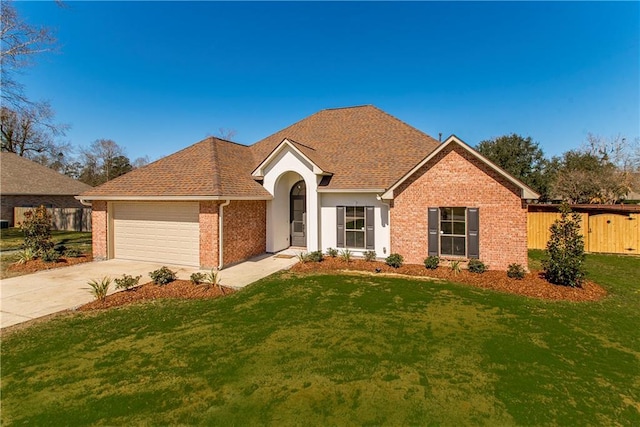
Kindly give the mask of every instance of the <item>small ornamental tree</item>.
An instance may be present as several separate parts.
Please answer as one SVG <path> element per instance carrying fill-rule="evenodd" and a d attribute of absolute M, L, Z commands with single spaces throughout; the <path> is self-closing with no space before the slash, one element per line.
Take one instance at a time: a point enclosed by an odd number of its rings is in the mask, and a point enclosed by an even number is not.
<path fill-rule="evenodd" d="M 19 225 L 24 235 L 24 244 L 25 248 L 31 250 L 36 256 L 40 256 L 53 248 L 54 244 L 51 240 L 51 234 L 52 218 L 45 207 L 41 205 L 37 209 L 24 212 L 24 221 Z"/>
<path fill-rule="evenodd" d="M 561 207 L 561 218 L 555 221 L 550 228 L 551 235 L 547 245 L 546 253 L 547 258 L 542 261 L 545 277 L 550 282 L 555 284 L 576 287 L 580 287 L 585 276 L 584 265 L 585 254 L 584 253 L 584 239 L 580 232 L 580 223 L 581 219 L 580 215 L 572 211 L 565 202 Z"/>

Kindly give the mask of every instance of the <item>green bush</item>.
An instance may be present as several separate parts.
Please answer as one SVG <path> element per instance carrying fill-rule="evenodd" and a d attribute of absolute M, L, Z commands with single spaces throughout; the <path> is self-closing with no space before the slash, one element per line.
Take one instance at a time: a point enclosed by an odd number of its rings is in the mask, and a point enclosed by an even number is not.
<path fill-rule="evenodd" d="M 24 221 L 18 224 L 24 235 L 24 247 L 30 249 L 38 256 L 53 248 L 54 244 L 51 240 L 51 233 L 52 217 L 44 206 L 40 206 L 34 210 L 31 210 L 24 213 Z"/>
<path fill-rule="evenodd" d="M 368 251 L 366 251 L 363 253 L 364 259 L 365 261 L 370 262 L 375 261 L 377 256 L 376 252 L 372 250 Z"/>
<path fill-rule="evenodd" d="M 513 278 L 519 280 L 523 280 L 526 275 L 526 270 L 521 264 L 513 263 L 508 266 L 507 273 L 508 278 Z"/>
<path fill-rule="evenodd" d="M 481 261 L 476 259 L 473 259 L 469 261 L 468 266 L 468 270 L 473 273 L 481 274 L 485 272 L 487 269 L 486 265 Z"/>
<path fill-rule="evenodd" d="M 551 235 L 547 244 L 546 255 L 548 257 L 542 260 L 545 277 L 550 283 L 574 287 L 581 287 L 585 275 L 584 262 L 585 258 L 584 247 L 584 239 L 580 231 L 580 223 L 581 219 L 579 214 L 573 213 L 567 204 L 563 203 L 561 209 L 561 217 L 553 223 L 550 229 Z"/>
<path fill-rule="evenodd" d="M 315 252 L 311 252 L 306 255 L 306 260 L 310 262 L 319 262 L 323 261 L 324 257 L 322 251 L 313 251 Z"/>
<path fill-rule="evenodd" d="M 71 258 L 77 258 L 82 256 L 83 255 L 81 251 L 79 249 L 75 248 L 68 248 L 64 253 L 65 256 Z"/>
<path fill-rule="evenodd" d="M 44 262 L 51 263 L 56 262 L 60 260 L 61 256 L 59 252 L 52 248 L 48 249 L 40 252 L 40 257 Z"/>
<path fill-rule="evenodd" d="M 352 256 L 352 252 L 348 249 L 345 249 L 340 252 L 340 258 L 345 262 L 349 263 L 351 260 Z"/>
<path fill-rule="evenodd" d="M 92 280 L 87 283 L 90 287 L 89 291 L 96 299 L 103 302 L 106 298 L 109 288 L 111 284 L 111 280 L 109 277 L 105 277 L 100 281 L 96 280 Z"/>
<path fill-rule="evenodd" d="M 328 248 L 327 251 L 327 255 L 333 258 L 337 257 L 338 255 L 338 250 L 334 248 Z"/>
<path fill-rule="evenodd" d="M 138 285 L 140 278 L 141 280 L 141 275 L 134 277 L 130 275 L 123 274 L 122 278 L 117 278 L 114 280 L 116 285 L 115 288 L 120 289 L 128 290 Z"/>
<path fill-rule="evenodd" d="M 428 256 L 424 261 L 425 268 L 433 270 L 437 269 L 439 265 L 440 260 L 438 256 Z"/>
<path fill-rule="evenodd" d="M 200 272 L 198 272 L 191 274 L 190 279 L 190 280 L 193 284 L 198 285 L 204 283 L 206 279 L 206 275 L 205 274 Z"/>
<path fill-rule="evenodd" d="M 402 266 L 403 264 L 403 256 L 399 254 L 395 253 L 391 253 L 385 260 L 386 264 L 394 268 L 398 268 Z"/>
<path fill-rule="evenodd" d="M 155 284 L 160 285 L 165 285 L 171 282 L 176 280 L 177 277 L 175 272 L 171 271 L 168 267 L 164 266 L 159 269 L 151 272 L 150 271 L 149 275 Z"/>

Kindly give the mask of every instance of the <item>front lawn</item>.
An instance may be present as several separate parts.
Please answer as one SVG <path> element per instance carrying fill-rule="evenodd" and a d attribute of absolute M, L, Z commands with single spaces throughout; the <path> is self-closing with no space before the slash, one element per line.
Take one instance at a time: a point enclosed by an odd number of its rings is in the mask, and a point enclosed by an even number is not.
<path fill-rule="evenodd" d="M 19 271 L 9 271 L 8 268 L 11 264 L 15 263 L 18 259 L 17 251 L 23 248 L 24 239 L 24 235 L 19 228 L 15 227 L 14 228 L 0 229 L 0 247 L 3 252 L 0 256 L 0 278 L 2 279 L 17 276 L 26 273 Z M 85 254 L 90 254 L 92 249 L 92 232 L 65 231 L 51 230 L 52 240 L 56 245 L 63 245 L 68 249 L 76 249 Z"/>
<path fill-rule="evenodd" d="M 640 257 L 589 255 L 587 260 L 591 279 L 604 286 L 610 294 L 599 302 L 550 302 L 453 284 L 377 276 L 277 274 L 222 299 L 189 301 L 161 300 L 100 312 L 73 314 L 16 331 L 1 339 L 2 424 L 60 425 L 79 424 L 126 425 L 138 424 L 271 425 L 640 425 Z"/>

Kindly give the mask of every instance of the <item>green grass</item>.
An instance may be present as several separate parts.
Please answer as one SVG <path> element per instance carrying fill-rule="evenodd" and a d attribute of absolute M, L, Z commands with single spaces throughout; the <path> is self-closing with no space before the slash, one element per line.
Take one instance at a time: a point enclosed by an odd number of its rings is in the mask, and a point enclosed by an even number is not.
<path fill-rule="evenodd" d="M 24 237 L 22 231 L 18 228 L 9 228 L 7 229 L 0 229 L 0 248 L 4 251 L 10 251 L 7 253 L 0 254 L 0 278 L 5 278 L 12 277 L 19 274 L 15 272 L 11 272 L 7 271 L 8 266 L 18 260 L 18 255 L 13 251 L 23 249 Z M 54 230 L 52 232 L 52 240 L 56 245 L 60 244 L 64 245 L 67 249 L 75 248 L 84 253 L 91 253 L 92 237 L 91 232 L 61 231 Z"/>
<path fill-rule="evenodd" d="M 2 425 L 164 425 L 171 424 L 238 425 L 640 425 L 640 258 L 594 255 L 587 257 L 591 279 L 603 284 L 611 294 L 598 303 L 548 302 L 457 285 L 386 277 L 322 275 L 303 277 L 284 272 L 271 276 L 228 298 L 205 301 L 158 301 L 102 312 L 72 315 L 37 324 L 2 338 Z"/>

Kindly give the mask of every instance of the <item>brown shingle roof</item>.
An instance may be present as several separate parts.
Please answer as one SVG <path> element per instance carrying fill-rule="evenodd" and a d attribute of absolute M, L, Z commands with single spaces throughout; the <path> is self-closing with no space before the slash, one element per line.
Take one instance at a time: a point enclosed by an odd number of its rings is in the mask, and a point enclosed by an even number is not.
<path fill-rule="evenodd" d="M 253 159 L 249 147 L 211 137 L 204 140 L 146 166 L 128 173 L 82 194 L 83 198 L 90 199 L 95 196 L 134 197 L 146 197 L 163 196 L 180 197 L 225 196 L 270 198 L 268 192 L 251 177 Z"/>
<path fill-rule="evenodd" d="M 92 188 L 88 185 L 61 174 L 49 168 L 34 162 L 28 159 L 9 152 L 2 152 L 0 155 L 0 193 L 3 195 L 68 195 L 72 196 L 77 195 Z"/>
<path fill-rule="evenodd" d="M 438 146 L 438 142 L 426 134 L 373 106 L 354 107 L 323 110 L 300 121 L 268 137 L 251 146 L 256 168 L 272 150 L 286 138 L 310 148 L 315 158 L 322 159 L 321 168 L 334 174 L 326 189 L 385 189 L 389 187 Z"/>
<path fill-rule="evenodd" d="M 214 138 L 208 138 L 187 148 L 140 169 L 131 172 L 81 195 L 88 199 L 95 197 L 117 197 L 204 196 L 270 198 L 268 192 L 252 178 L 251 174 L 283 140 L 287 139 L 306 156 L 324 171 L 334 173 L 325 189 L 353 190 L 358 189 L 385 189 L 389 187 L 438 146 L 438 142 L 431 137 L 373 106 L 363 106 L 323 110 L 304 119 L 264 139 L 249 147 Z"/>

